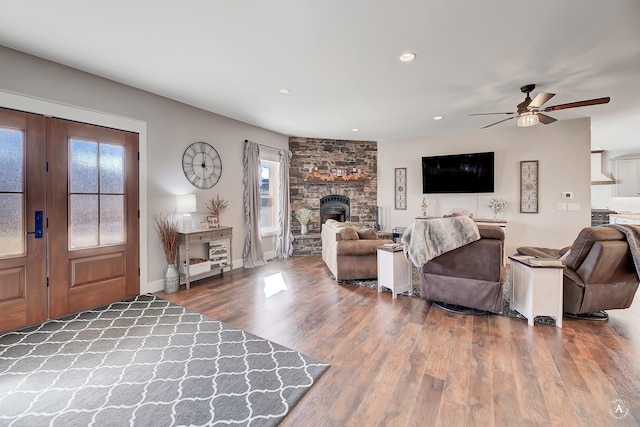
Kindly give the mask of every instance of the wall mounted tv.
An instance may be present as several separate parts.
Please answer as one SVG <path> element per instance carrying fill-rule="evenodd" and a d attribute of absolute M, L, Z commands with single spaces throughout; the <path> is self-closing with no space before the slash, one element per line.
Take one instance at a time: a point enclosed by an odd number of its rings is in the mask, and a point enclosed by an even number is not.
<path fill-rule="evenodd" d="M 494 152 L 422 157 L 422 168 L 423 194 L 446 193 L 483 193 L 494 192 Z"/>

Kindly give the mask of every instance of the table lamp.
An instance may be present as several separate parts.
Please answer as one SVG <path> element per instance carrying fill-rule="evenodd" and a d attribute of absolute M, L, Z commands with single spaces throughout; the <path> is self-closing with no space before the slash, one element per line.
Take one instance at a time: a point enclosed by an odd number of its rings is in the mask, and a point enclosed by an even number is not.
<path fill-rule="evenodd" d="M 177 195 L 177 213 L 183 213 L 182 228 L 183 230 L 188 231 L 192 229 L 192 223 L 191 212 L 197 212 L 196 195 L 194 194 L 187 194 L 183 195 Z"/>

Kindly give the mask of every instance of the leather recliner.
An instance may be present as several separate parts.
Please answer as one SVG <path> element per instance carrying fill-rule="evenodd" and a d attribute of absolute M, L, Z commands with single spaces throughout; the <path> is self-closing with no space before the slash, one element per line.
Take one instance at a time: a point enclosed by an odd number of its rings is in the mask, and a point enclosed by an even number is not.
<path fill-rule="evenodd" d="M 421 297 L 429 301 L 493 312 L 502 312 L 503 294 L 502 284 L 504 280 L 504 243 L 505 235 L 503 230 L 497 226 L 485 225 L 478 225 L 480 239 L 434 258 L 423 265 L 420 270 L 420 279 Z"/>
<path fill-rule="evenodd" d="M 571 315 L 579 315 L 613 309 L 624 309 L 630 307 L 640 282 L 625 235 L 616 229 L 605 227 L 587 227 L 581 231 L 571 247 L 556 250 L 544 248 L 522 247 L 517 250 L 520 254 L 541 257 L 563 258 L 566 266 L 563 275 L 563 304 L 564 312 Z"/>

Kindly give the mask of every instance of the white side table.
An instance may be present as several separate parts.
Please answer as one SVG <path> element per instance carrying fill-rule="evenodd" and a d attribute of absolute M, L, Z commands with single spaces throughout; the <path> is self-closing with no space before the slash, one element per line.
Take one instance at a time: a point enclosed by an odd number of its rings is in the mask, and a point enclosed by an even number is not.
<path fill-rule="evenodd" d="M 393 248 L 381 247 L 377 247 L 377 264 L 378 286 L 378 292 L 382 292 L 382 287 L 388 288 L 392 291 L 393 299 L 397 299 L 397 294 L 407 291 L 411 292 L 411 266 L 409 261 L 404 256 L 403 246 Z"/>
<path fill-rule="evenodd" d="M 563 304 L 563 272 L 564 266 L 540 266 L 531 264 L 526 257 L 509 256 L 511 276 L 511 295 L 510 308 L 517 311 L 527 318 L 529 326 L 534 326 L 534 317 L 539 316 L 547 316 L 555 318 L 557 327 L 562 328 Z"/>

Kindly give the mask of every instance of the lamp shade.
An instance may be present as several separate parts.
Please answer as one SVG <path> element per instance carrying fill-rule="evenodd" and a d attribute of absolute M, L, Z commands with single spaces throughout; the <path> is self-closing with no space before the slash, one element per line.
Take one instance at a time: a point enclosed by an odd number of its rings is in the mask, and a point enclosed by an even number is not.
<path fill-rule="evenodd" d="M 177 212 L 182 213 L 197 212 L 196 194 L 187 194 L 185 195 L 177 195 Z"/>
<path fill-rule="evenodd" d="M 525 113 L 521 115 L 520 116 L 517 121 L 517 126 L 522 127 L 528 127 L 533 126 L 539 123 L 539 118 L 537 114 L 533 113 Z"/>

